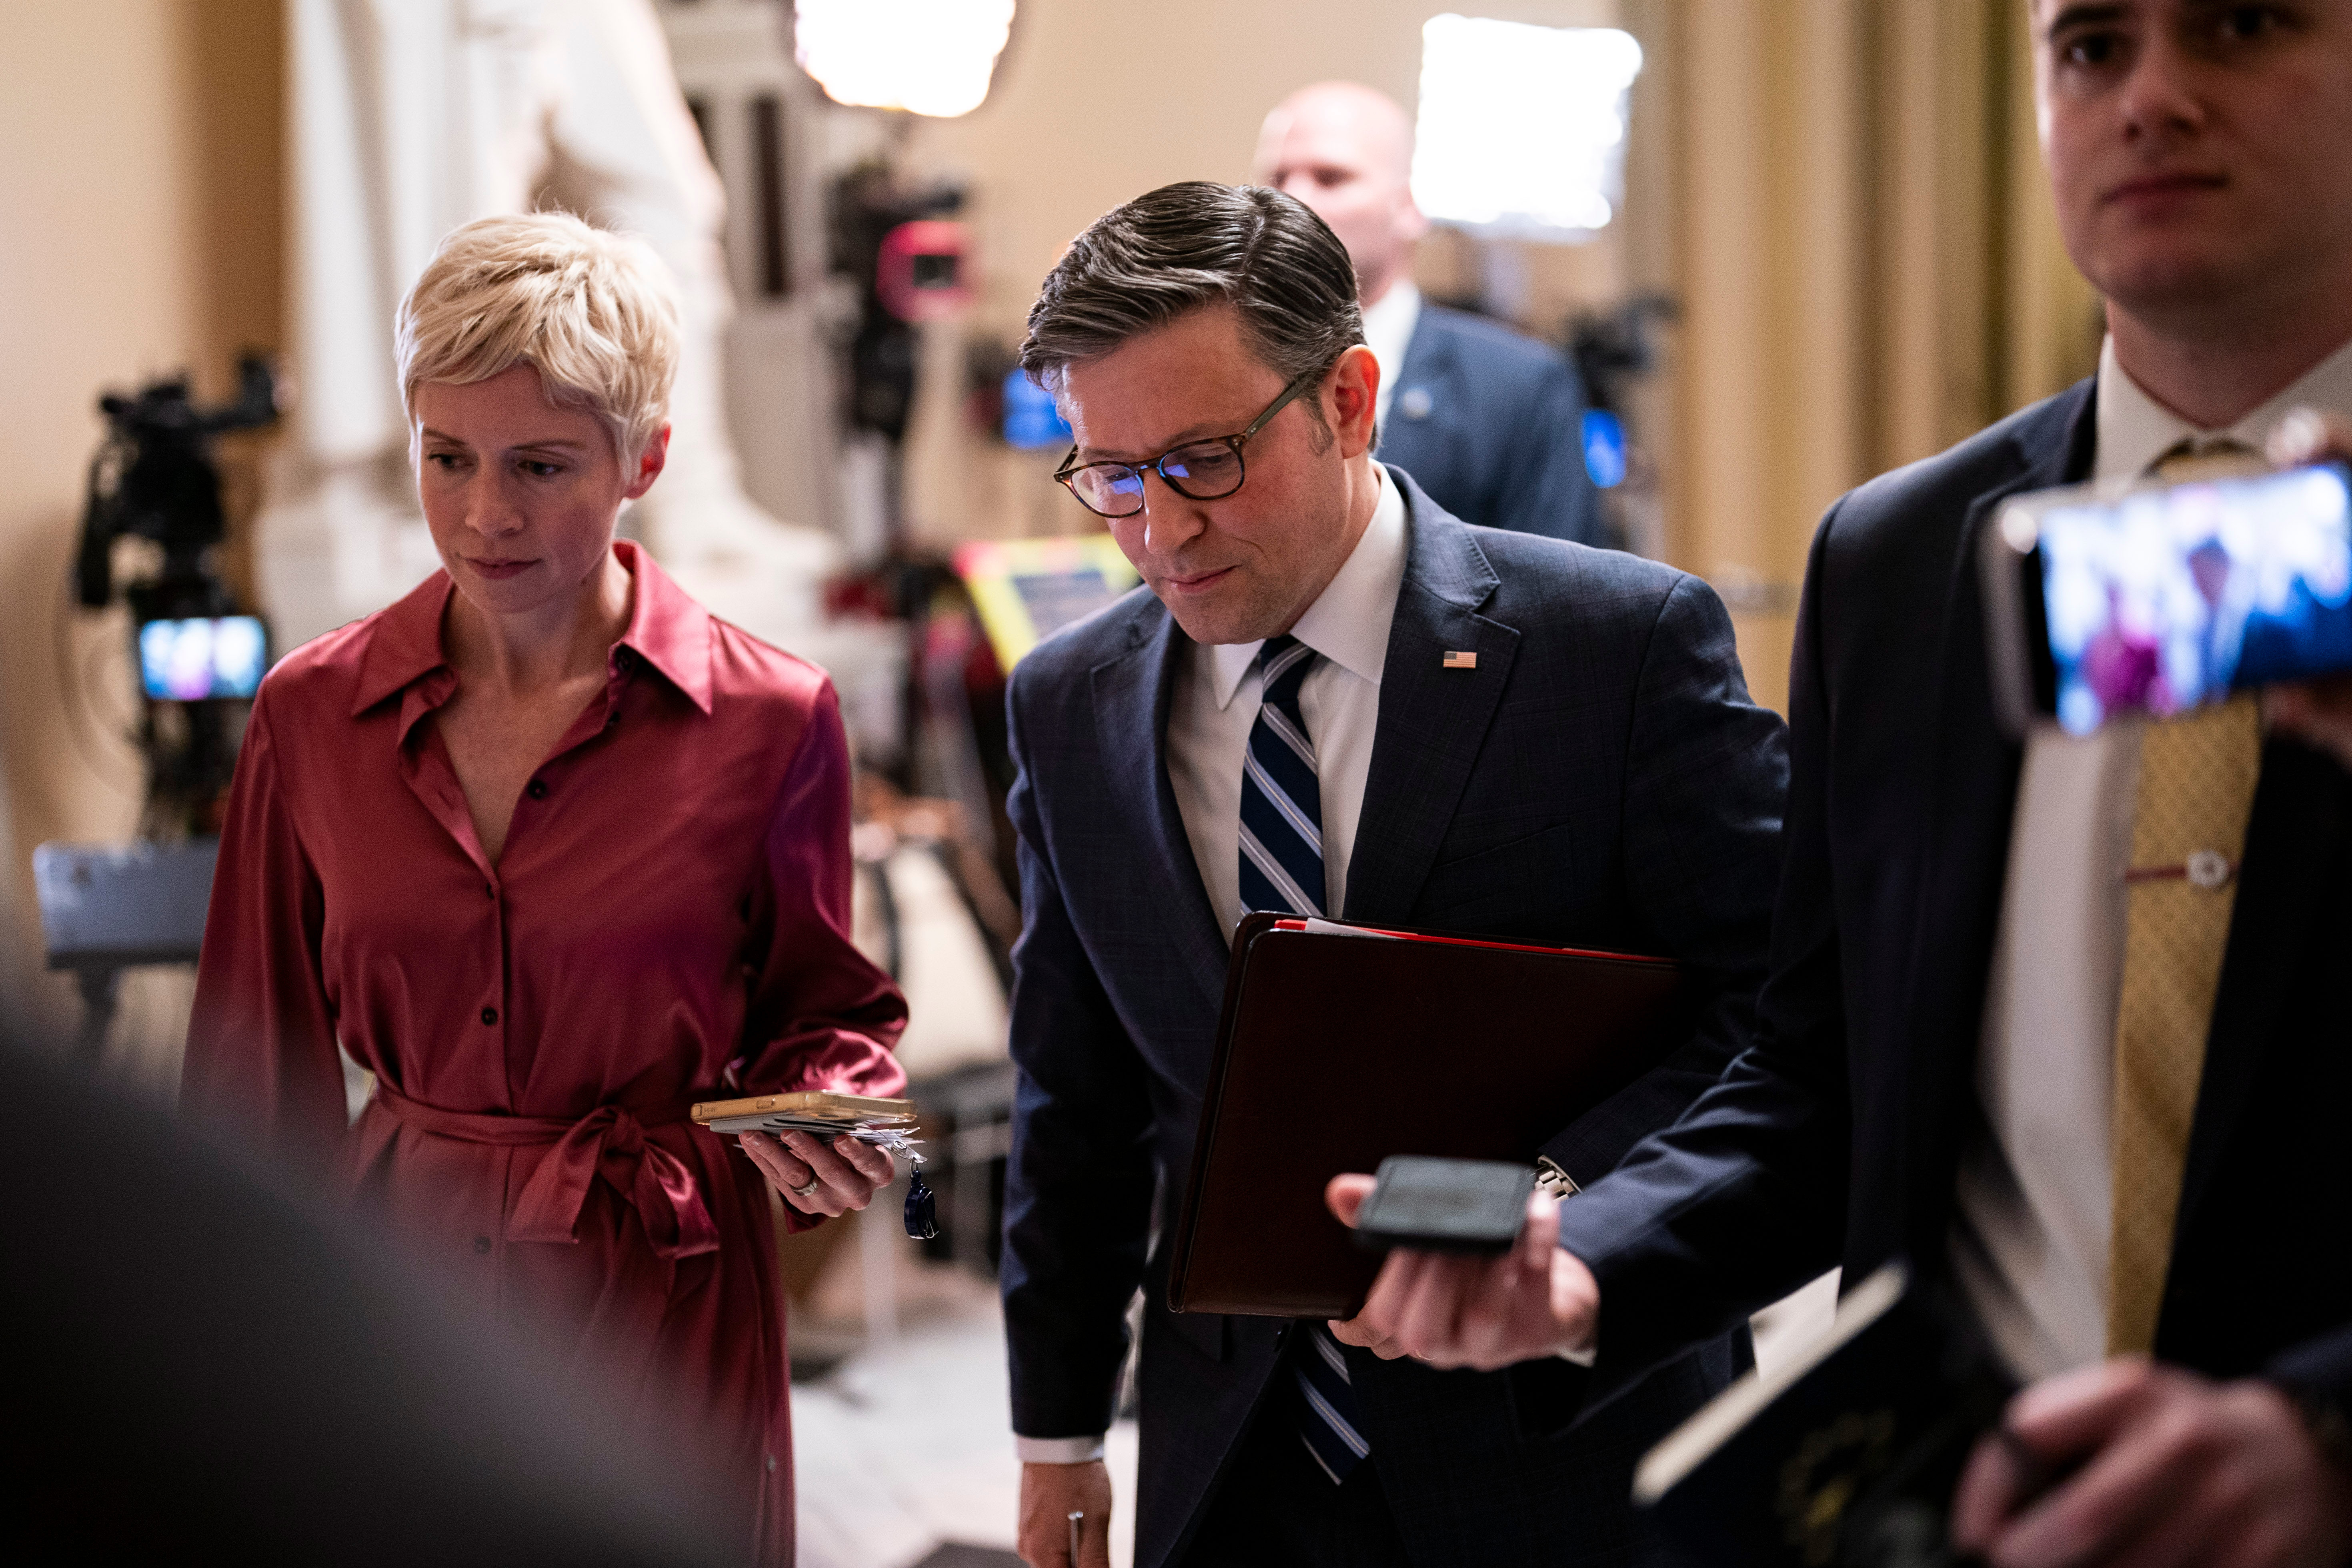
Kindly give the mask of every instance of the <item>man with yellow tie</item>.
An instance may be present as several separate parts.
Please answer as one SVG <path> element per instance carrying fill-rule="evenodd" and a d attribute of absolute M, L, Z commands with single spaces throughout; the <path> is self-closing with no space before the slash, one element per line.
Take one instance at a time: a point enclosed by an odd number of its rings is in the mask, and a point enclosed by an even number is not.
<path fill-rule="evenodd" d="M 2342 687 L 2278 689 L 2179 721 L 2010 741 L 1993 719 L 1975 546 L 2004 498 L 2080 479 L 2166 472 L 2180 462 L 2311 457 L 2326 426 L 2297 409 L 2352 410 L 2352 0 L 2230 5 L 2201 0 L 2032 0 L 2041 133 L 2069 254 L 2106 299 L 2109 332 L 2096 377 L 1929 460 L 1864 485 L 1832 508 L 1813 543 L 1793 656 L 1788 858 L 1757 1037 L 1716 1088 L 1598 1184 L 1530 1220 L 1531 1245 L 1498 1264 L 1393 1255 L 1354 1330 L 1380 1352 L 1486 1368 L 1557 1351 L 1598 1353 L 1597 1374 L 1645 1364 L 1840 1262 L 1852 1281 L 1896 1256 L 1954 1288 L 2027 1387 L 1970 1463 L 1954 1506 L 1958 1543 L 1999 1566 L 2344 1563 L 2352 1548 L 2352 784 Z M 1348 1218 L 1367 1184 L 1340 1177 L 1331 1201 Z"/>

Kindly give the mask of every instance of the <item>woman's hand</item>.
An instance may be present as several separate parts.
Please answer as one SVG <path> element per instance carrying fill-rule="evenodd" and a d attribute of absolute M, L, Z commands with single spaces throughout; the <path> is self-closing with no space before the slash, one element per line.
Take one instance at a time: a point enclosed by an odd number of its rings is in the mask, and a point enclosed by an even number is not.
<path fill-rule="evenodd" d="M 758 1132 L 744 1132 L 740 1139 L 744 1151 L 789 1205 L 804 1215 L 832 1216 L 866 1207 L 877 1191 L 891 1183 L 896 1170 L 890 1154 L 857 1139 L 843 1136 L 830 1143 L 813 1134 L 792 1130 L 778 1137 Z"/>

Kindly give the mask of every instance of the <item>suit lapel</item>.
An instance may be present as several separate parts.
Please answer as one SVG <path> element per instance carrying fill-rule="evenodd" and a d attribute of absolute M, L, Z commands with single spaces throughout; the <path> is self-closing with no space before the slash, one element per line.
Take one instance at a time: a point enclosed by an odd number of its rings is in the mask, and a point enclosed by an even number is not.
<path fill-rule="evenodd" d="M 2321 967 L 2312 951 L 2326 925 L 2326 900 L 2342 896 L 2337 879 L 2347 834 L 2344 773 L 2333 760 L 2297 743 L 2282 740 L 2266 743 L 2219 992 L 2209 1037 L 2177 1215 L 2175 1250 L 2199 1220 L 2199 1210 L 2255 1086 L 2271 1068 L 2269 1060 L 2280 1039 L 2280 1016 L 2290 997 Z"/>
<path fill-rule="evenodd" d="M 1519 637 L 1517 630 L 1475 614 L 1499 582 L 1465 526 L 1439 509 L 1407 475 L 1391 468 L 1391 479 L 1401 484 L 1408 510 L 1407 563 L 1391 630 L 1378 706 L 1378 725 L 1356 839 L 1351 849 L 1343 909 L 1347 919 L 1399 922 L 1408 916 L 1434 861 L 1508 679 Z M 1444 657 L 1456 651 L 1477 656 L 1474 668 L 1444 668 Z"/>
<path fill-rule="evenodd" d="M 1155 602 L 1144 609 L 1128 652 L 1093 669 L 1092 687 L 1098 741 L 1112 795 L 1107 807 L 1117 815 L 1141 807 L 1139 846 L 1146 885 L 1137 889 L 1139 904 L 1165 911 L 1175 952 L 1213 999 L 1221 994 L 1227 957 L 1221 922 L 1210 905 L 1169 780 L 1165 738 L 1180 655 L 1188 645 L 1166 610 Z"/>
<path fill-rule="evenodd" d="M 2003 890 L 2023 749 L 1999 728 L 1991 698 L 1979 560 L 1982 536 L 2005 500 L 2086 476 L 2095 437 L 2094 400 L 2086 383 L 2073 403 L 2050 410 L 2045 426 L 2016 437 L 2021 467 L 1969 504 L 1948 571 L 1942 635 L 1928 689 L 1940 693 L 1926 850 L 1907 957 L 1910 973 L 1902 993 L 1912 999 L 1913 1017 L 1926 1022 L 1916 1075 L 1908 1085 L 1914 1181 L 1924 1184 L 1909 1211 L 1937 1227 L 1936 1246 L 1948 1211 L 1962 1123 L 1950 1108 L 1969 1101 Z"/>

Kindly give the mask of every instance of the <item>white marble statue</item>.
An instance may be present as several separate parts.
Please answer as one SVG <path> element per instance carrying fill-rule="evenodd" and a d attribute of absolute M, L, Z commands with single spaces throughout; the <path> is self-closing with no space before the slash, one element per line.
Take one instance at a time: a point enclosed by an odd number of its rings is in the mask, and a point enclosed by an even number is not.
<path fill-rule="evenodd" d="M 698 596 L 761 636 L 792 646 L 818 619 L 817 587 L 838 556 L 828 535 L 779 522 L 746 495 L 725 420 L 719 334 L 734 305 L 719 246 L 725 198 L 680 93 L 651 0 L 286 0 L 289 45 L 289 237 L 296 414 L 257 531 L 259 586 L 281 650 L 392 601 L 435 566 L 406 468 L 406 431 L 392 363 L 391 325 L 396 303 L 447 230 L 476 217 L 553 205 L 644 237 L 672 265 L 680 284 L 687 339 L 672 405 L 674 435 L 666 475 L 625 522 Z"/>

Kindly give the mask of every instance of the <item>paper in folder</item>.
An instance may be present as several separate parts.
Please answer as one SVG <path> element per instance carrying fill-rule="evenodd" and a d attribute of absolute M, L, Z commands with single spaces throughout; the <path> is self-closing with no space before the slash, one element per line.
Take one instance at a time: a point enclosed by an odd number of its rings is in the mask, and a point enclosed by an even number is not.
<path fill-rule="evenodd" d="M 1519 944 L 1252 913 L 1237 930 L 1192 1163 L 1172 1245 L 1168 1292 L 1171 1310 L 1344 1319 L 1359 1307 L 1380 1267 L 1324 1206 L 1328 1179 L 1342 1172 L 1371 1173 L 1394 1153 L 1535 1163 L 1543 1142 L 1673 1052 L 1685 1040 L 1693 1017 L 1681 970 L 1668 959 Z"/>

